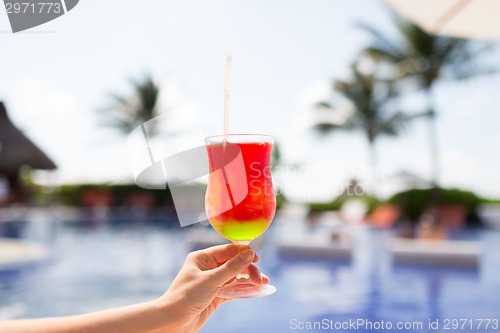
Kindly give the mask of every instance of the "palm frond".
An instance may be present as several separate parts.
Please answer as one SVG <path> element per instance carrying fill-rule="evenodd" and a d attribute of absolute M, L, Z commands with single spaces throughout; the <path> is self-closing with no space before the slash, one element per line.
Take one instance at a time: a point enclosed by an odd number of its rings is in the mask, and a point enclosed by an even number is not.
<path fill-rule="evenodd" d="M 500 73 L 500 67 L 492 65 L 490 66 L 484 66 L 480 67 L 474 66 L 464 67 L 449 71 L 447 79 L 450 79 L 455 81 L 459 81 L 469 79 L 480 76 L 485 76 L 494 75 Z"/>
<path fill-rule="evenodd" d="M 396 64 L 404 59 L 399 53 L 395 53 L 389 52 L 387 50 L 373 46 L 372 46 L 365 48 L 361 53 L 365 54 L 373 59 L 377 61 L 385 61 L 392 64 Z"/>
<path fill-rule="evenodd" d="M 318 102 L 313 106 L 317 109 L 333 109 L 333 105 L 332 107 L 331 103 L 325 101 L 321 101 L 319 102 Z"/>
<path fill-rule="evenodd" d="M 153 118 L 158 115 L 158 111 L 157 107 L 159 94 L 159 88 L 150 75 L 147 75 L 140 80 L 130 79 L 130 82 L 133 87 L 133 93 L 128 96 L 124 96 L 114 93 L 108 94 L 113 101 L 112 105 L 106 108 L 99 109 L 102 115 L 103 113 L 104 122 L 107 126 L 114 127 L 127 134 L 139 125 Z M 148 131 L 151 136 L 157 133 L 154 122 L 150 127 Z"/>
<path fill-rule="evenodd" d="M 380 123 L 377 127 L 377 134 L 379 135 L 396 136 L 400 134 L 403 129 L 407 126 L 411 118 L 404 113 L 400 111 L 394 113 Z"/>
<path fill-rule="evenodd" d="M 312 126 L 312 129 L 316 131 L 321 134 L 325 135 L 330 133 L 335 130 L 344 129 L 344 127 L 342 126 L 331 123 L 317 123 Z"/>
<path fill-rule="evenodd" d="M 386 54 L 391 54 L 395 58 L 401 58 L 402 54 L 401 51 L 401 47 L 398 46 L 398 43 L 393 43 L 390 38 L 387 38 L 384 33 L 383 33 L 372 26 L 368 24 L 364 23 L 357 23 L 356 26 L 361 29 L 372 35 L 373 39 L 373 49 L 377 49 Z"/>

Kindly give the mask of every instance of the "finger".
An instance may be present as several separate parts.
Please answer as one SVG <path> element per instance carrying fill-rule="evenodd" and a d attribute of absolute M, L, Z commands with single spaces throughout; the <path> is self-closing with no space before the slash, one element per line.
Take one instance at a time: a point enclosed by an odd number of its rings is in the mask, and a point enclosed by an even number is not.
<path fill-rule="evenodd" d="M 242 244 L 234 244 L 238 252 L 239 253 L 244 251 L 248 249 L 252 249 L 253 251 L 253 248 L 248 245 Z M 257 262 L 261 259 L 260 258 L 256 253 L 254 250 L 254 257 L 253 262 Z"/>
<path fill-rule="evenodd" d="M 200 251 L 199 250 L 200 254 L 207 255 L 211 257 L 218 263 L 224 263 L 234 257 L 239 253 L 251 248 L 249 246 L 243 245 L 226 244 L 212 247 Z"/>
<path fill-rule="evenodd" d="M 209 276 L 209 280 L 216 286 L 221 286 L 227 281 L 233 278 L 238 274 L 248 267 L 254 258 L 255 254 L 253 250 L 249 249 L 245 251 L 240 253 L 233 258 L 229 260 L 224 264 L 207 272 Z"/>
<path fill-rule="evenodd" d="M 268 284 L 270 281 L 269 277 L 266 275 L 261 273 L 263 282 L 263 284 Z"/>
<path fill-rule="evenodd" d="M 255 263 L 260 261 L 260 257 L 255 253 L 254 259 L 251 261 Z M 217 266 L 220 266 L 224 264 L 226 262 L 217 262 Z"/>
<path fill-rule="evenodd" d="M 260 270 L 259 269 L 256 265 L 252 264 L 248 267 L 248 269 L 249 279 L 251 283 L 258 285 L 260 285 L 264 282 L 263 281 Z"/>

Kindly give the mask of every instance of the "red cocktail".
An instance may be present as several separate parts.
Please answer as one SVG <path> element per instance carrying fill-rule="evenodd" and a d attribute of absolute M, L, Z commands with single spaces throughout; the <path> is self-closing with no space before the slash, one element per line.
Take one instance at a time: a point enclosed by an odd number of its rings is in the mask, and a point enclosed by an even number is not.
<path fill-rule="evenodd" d="M 272 183 L 271 170 L 270 166 L 273 138 L 265 135 L 227 135 L 227 141 L 223 142 L 223 136 L 208 137 L 206 141 L 210 166 L 210 173 L 205 202 L 206 212 L 212 226 L 219 234 L 235 243 L 246 244 L 265 232 L 271 223 L 275 214 L 276 200 Z M 257 286 L 237 279 L 234 283 L 222 288 L 219 296 L 231 298 L 240 297 L 256 297 L 270 294 L 277 290 L 272 286 Z"/>

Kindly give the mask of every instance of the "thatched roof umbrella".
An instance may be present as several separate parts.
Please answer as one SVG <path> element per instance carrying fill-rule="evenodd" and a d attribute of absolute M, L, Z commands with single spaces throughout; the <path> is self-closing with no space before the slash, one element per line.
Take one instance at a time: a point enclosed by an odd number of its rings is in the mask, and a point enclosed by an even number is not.
<path fill-rule="evenodd" d="M 4 104 L 0 101 L 0 174 L 6 175 L 11 191 L 11 196 L 13 200 L 19 200 L 22 193 L 19 180 L 19 172 L 21 167 L 25 165 L 29 166 L 34 169 L 51 170 L 56 168 L 54 162 L 48 157 L 18 129 L 14 126 L 8 117 Z"/>

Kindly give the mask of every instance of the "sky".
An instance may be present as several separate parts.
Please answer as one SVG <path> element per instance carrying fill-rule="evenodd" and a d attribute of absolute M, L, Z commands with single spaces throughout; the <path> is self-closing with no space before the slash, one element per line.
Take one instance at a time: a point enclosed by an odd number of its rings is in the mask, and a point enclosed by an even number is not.
<path fill-rule="evenodd" d="M 384 31 L 392 33 L 389 11 L 380 0 L 359 0 L 351 2 L 339 0 L 244 1 L 240 0 L 222 1 L 84 0 L 64 16 L 24 33 L 11 34 L 6 12 L 0 12 L 0 99 L 6 103 L 11 120 L 57 163 L 57 183 L 124 182 L 133 180 L 127 136 L 102 125 L 99 110 L 110 105 L 109 93 L 130 94 L 129 78 L 139 78 L 149 71 L 162 88 L 162 105 L 177 110 L 190 110 L 198 113 L 204 135 L 220 134 L 222 130 L 224 70 L 226 54 L 233 54 L 231 92 L 230 133 L 267 133 L 276 137 L 283 151 L 284 163 L 279 180 L 289 196 L 299 201 L 327 201 L 352 175 L 363 180 L 373 171 L 368 165 L 367 145 L 361 133 L 335 133 L 322 139 L 310 130 L 314 103 L 329 96 L 332 79 L 344 77 L 349 65 L 361 48 L 369 43 L 369 36 L 355 25 L 364 21 Z M 500 75 L 473 79 L 465 82 L 440 84 L 436 90 L 441 168 L 440 181 L 443 186 L 466 188 L 484 196 L 500 198 L 500 160 L 499 101 L 497 93 Z M 427 128 L 423 120 L 415 122 L 398 139 L 382 138 L 376 143 L 380 162 L 375 171 L 381 195 L 389 195 L 397 186 L 392 176 L 403 169 L 428 179 L 430 170 Z M 419 108 L 418 98 L 407 103 L 409 108 Z"/>

